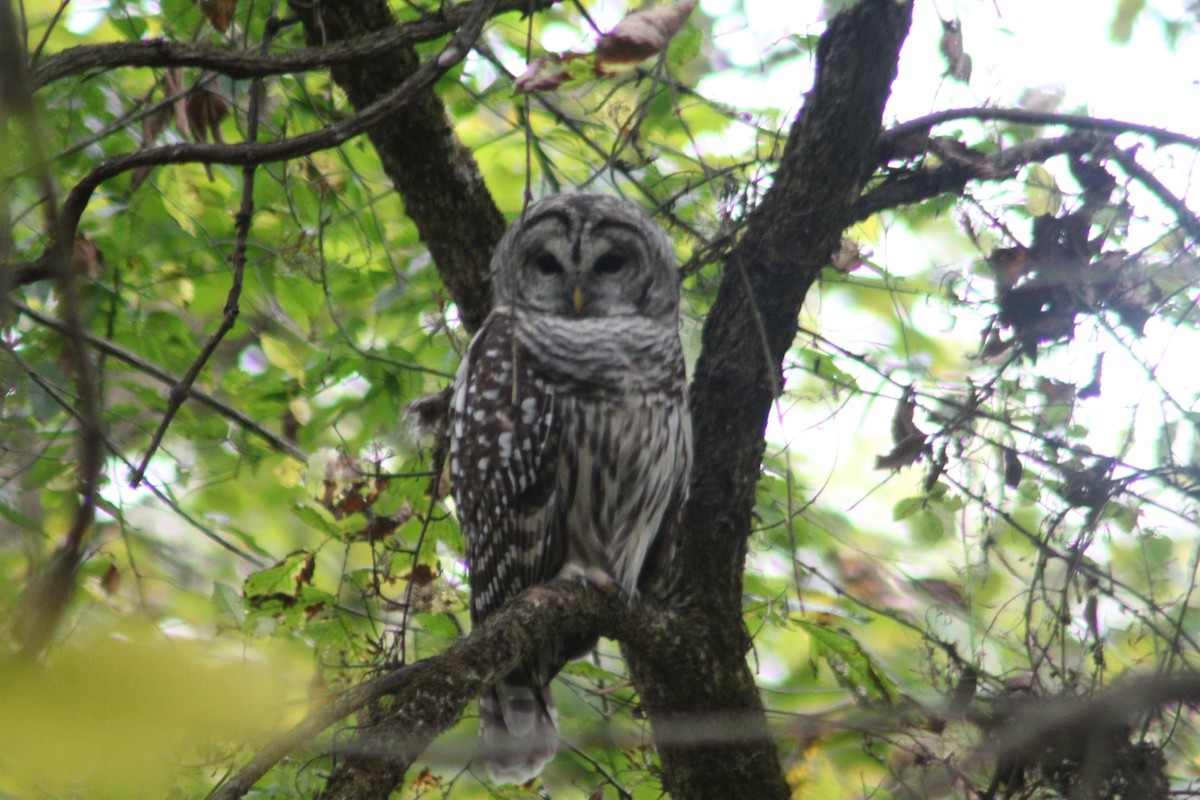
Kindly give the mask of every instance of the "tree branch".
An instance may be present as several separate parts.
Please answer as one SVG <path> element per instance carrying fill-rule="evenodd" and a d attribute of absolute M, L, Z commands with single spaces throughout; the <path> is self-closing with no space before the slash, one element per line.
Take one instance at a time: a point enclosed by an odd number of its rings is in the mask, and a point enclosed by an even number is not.
<path fill-rule="evenodd" d="M 231 261 L 232 278 L 220 323 L 180 381 L 172 387 L 162 419 L 153 435 L 141 462 L 130 477 L 130 486 L 136 488 L 141 482 L 174 417 L 187 398 L 191 387 L 221 342 L 235 324 L 240 312 L 240 301 L 243 285 L 248 239 L 254 211 L 253 191 L 256 169 L 254 165 L 243 166 L 243 181 L 240 207 L 235 217 L 235 243 Z M 255 78 L 250 86 L 247 120 L 246 141 L 252 143 L 258 140 L 259 112 L 263 91 L 262 78 Z M 264 51 L 268 49 L 278 21 L 273 0 L 272 9 L 261 46 Z"/>
<path fill-rule="evenodd" d="M 992 120 L 1031 125 L 1059 125 L 1079 129 L 1107 132 L 1111 134 L 1130 133 L 1148 137 L 1162 145 L 1177 144 L 1200 149 L 1200 139 L 1153 126 L 1112 119 L 1090 117 L 1081 115 L 1040 112 L 1025 109 L 977 107 L 950 109 L 894 125 L 880 136 L 881 143 L 888 143 L 916 133 L 925 132 L 938 125 L 961 119 Z"/>
<path fill-rule="evenodd" d="M 54 278 L 63 338 L 62 369 L 73 378 L 77 394 L 78 452 L 77 480 L 78 506 L 65 537 L 47 564 L 37 564 L 18 601 L 19 612 L 13 628 L 19 632 L 19 655 L 36 660 L 58 630 L 58 625 L 74 591 L 77 570 L 82 560 L 85 540 L 92 527 L 101 481 L 104 436 L 98 375 L 86 352 L 75 274 L 71 261 L 74 230 L 57 208 L 58 193 L 44 149 L 45 133 L 29 80 L 15 16 L 10 0 L 0 0 L 0 54 L 4 77 L 0 83 L 0 127 L 18 134 L 4 146 L 24 151 L 23 157 L 31 162 L 38 191 L 47 201 L 44 206 L 44 225 L 53 240 L 46 257 L 48 276 Z M 0 281 L 5 297 L 12 286 L 6 281 Z"/>
<path fill-rule="evenodd" d="M 435 40 L 453 31 L 470 19 L 485 0 L 470 0 L 460 4 L 446 4 L 438 13 L 429 13 L 416 20 L 331 45 L 314 47 L 273 55 L 254 54 L 192 43 L 159 39 L 76 46 L 42 60 L 31 72 L 31 81 L 35 90 L 60 79 L 92 70 L 107 70 L 120 67 L 198 67 L 238 79 L 297 73 L 387 55 L 397 47 Z M 528 13 L 549 7 L 559 0 L 499 0 L 493 15 L 517 11 Z"/>
<path fill-rule="evenodd" d="M 1169 209 L 1174 213 L 1185 232 L 1196 243 L 1200 243 L 1200 221 L 1183 200 L 1171 192 L 1157 177 L 1138 162 L 1132 150 L 1124 150 L 1114 147 L 1107 152 L 1130 177 L 1144 185 L 1148 189 Z"/>
<path fill-rule="evenodd" d="M 628 609 L 619 597 L 571 580 L 529 589 L 488 617 L 486 621 L 444 653 L 389 672 L 353 688 L 311 713 L 306 719 L 262 749 L 246 766 L 211 793 L 210 800 L 232 800 L 244 796 L 275 763 L 340 721 L 389 697 L 387 716 L 374 724 L 362 725 L 344 749 L 344 759 L 322 794 L 323 798 L 386 798 L 431 740 L 456 722 L 463 709 L 485 688 L 523 663 L 539 648 L 561 636 L 563 630 L 614 634 L 628 627 Z"/>
<path fill-rule="evenodd" d="M 1087 151 L 1111 142 L 1111 133 L 1085 131 L 1071 133 L 1061 137 L 1039 139 L 1022 143 L 993 154 L 985 154 L 955 142 L 940 142 L 936 139 L 930 140 L 929 150 L 939 153 L 943 160 L 939 166 L 931 168 L 917 168 L 888 177 L 859 198 L 853 209 L 853 220 L 858 221 L 884 210 L 919 202 L 947 193 L 960 194 L 968 182 L 1010 180 L 1022 166 L 1043 161 L 1065 153 Z"/>

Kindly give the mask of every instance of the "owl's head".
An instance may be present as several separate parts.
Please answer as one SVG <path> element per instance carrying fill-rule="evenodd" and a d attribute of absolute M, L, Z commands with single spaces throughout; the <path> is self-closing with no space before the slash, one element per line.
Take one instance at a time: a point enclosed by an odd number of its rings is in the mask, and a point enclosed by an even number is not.
<path fill-rule="evenodd" d="M 530 206 L 505 234 L 490 264 L 496 304 L 565 317 L 603 317 L 624 315 L 668 319 L 678 313 L 679 299 L 678 271 L 669 238 L 647 215 L 633 204 L 610 196 L 587 193 L 567 193 L 550 196 Z"/>

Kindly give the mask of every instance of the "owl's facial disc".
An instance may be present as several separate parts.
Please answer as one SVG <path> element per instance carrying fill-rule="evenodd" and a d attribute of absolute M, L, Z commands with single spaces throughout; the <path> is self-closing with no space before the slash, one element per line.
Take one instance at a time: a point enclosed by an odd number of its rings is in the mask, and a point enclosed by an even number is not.
<path fill-rule="evenodd" d="M 550 209 L 526 219 L 523 229 L 523 240 L 519 255 L 521 263 L 518 291 L 525 303 L 542 311 L 567 316 L 606 316 L 644 313 L 644 299 L 656 277 L 652 268 L 647 268 L 649 256 L 644 245 L 644 233 L 636 226 L 623 220 L 578 218 L 557 209 Z"/>

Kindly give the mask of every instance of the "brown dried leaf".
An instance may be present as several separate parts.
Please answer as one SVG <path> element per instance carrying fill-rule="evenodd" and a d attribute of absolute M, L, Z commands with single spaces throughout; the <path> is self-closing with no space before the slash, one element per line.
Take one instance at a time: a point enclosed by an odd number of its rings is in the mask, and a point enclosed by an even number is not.
<path fill-rule="evenodd" d="M 120 571 L 115 564 L 110 563 L 100 580 L 101 587 L 106 594 L 110 596 L 114 595 L 119 591 L 121 583 L 121 575 Z"/>
<path fill-rule="evenodd" d="M 417 563 L 409 575 L 405 576 L 407 578 L 418 587 L 425 587 L 437 578 L 437 573 L 428 564 Z"/>
<path fill-rule="evenodd" d="M 74 242 L 70 262 L 71 273 L 77 277 L 97 278 L 104 272 L 104 265 L 103 256 L 94 242 L 82 235 L 76 235 Z"/>
<path fill-rule="evenodd" d="M 995 248 L 988 257 L 988 262 L 996 274 L 996 279 L 1002 293 L 1012 289 L 1018 280 L 1028 272 L 1030 268 L 1027 249 L 1022 246 L 1008 248 Z"/>
<path fill-rule="evenodd" d="M 951 607 L 966 611 L 968 607 L 960 589 L 946 580 L 934 578 L 926 579 L 912 579 L 910 582 L 912 586 L 930 597 L 938 604 L 945 607 Z"/>
<path fill-rule="evenodd" d="M 841 241 L 838 249 L 831 257 L 831 265 L 836 271 L 847 274 L 861 266 L 865 260 L 865 253 L 859 244 L 848 238 L 844 237 Z"/>
<path fill-rule="evenodd" d="M 373 516 L 357 536 L 353 537 L 355 541 L 369 541 L 374 542 L 379 541 L 393 534 L 399 525 L 392 516 Z"/>
<path fill-rule="evenodd" d="M 1100 643 L 1101 639 L 1101 633 L 1098 618 L 1098 599 L 1097 595 L 1093 593 L 1088 595 L 1085 605 L 1083 615 L 1090 634 L 1092 638 L 1096 643 Z"/>
<path fill-rule="evenodd" d="M 373 501 L 363 495 L 369 483 L 365 466 L 361 461 L 345 453 L 339 453 L 337 458 L 326 463 L 323 485 L 323 492 L 320 502 L 337 520 L 363 510 Z"/>
<path fill-rule="evenodd" d="M 400 527 L 409 521 L 413 516 L 412 506 L 406 501 L 394 514 L 386 515 L 373 515 L 359 533 L 354 536 L 354 540 L 376 542 L 391 535 Z M 377 499 L 377 496 L 368 498 L 366 508 Z"/>
<path fill-rule="evenodd" d="M 969 82 L 972 63 L 970 55 L 964 51 L 963 38 L 960 21 L 956 20 L 942 20 L 943 32 L 939 46 L 947 65 L 946 75 L 964 84 Z"/>
<path fill-rule="evenodd" d="M 875 469 L 896 469 L 918 462 L 925 450 L 927 435 L 916 426 L 913 418 L 916 407 L 913 390 L 910 386 L 898 404 L 892 422 L 893 449 L 887 454 L 876 458 Z"/>
<path fill-rule="evenodd" d="M 1004 479 L 1005 485 L 1011 488 L 1017 488 L 1023 476 L 1023 465 L 1018 455 L 1014 449 L 1006 446 L 1002 449 L 1004 464 Z"/>
<path fill-rule="evenodd" d="M 199 7 L 201 12 L 213 25 L 220 33 L 225 33 L 232 22 L 237 4 L 236 0 L 199 0 Z"/>
<path fill-rule="evenodd" d="M 167 70 L 164 76 L 164 93 L 166 97 L 178 96 L 184 89 L 184 78 L 182 68 L 175 67 Z M 186 97 L 182 96 L 172 102 L 171 106 L 176 126 L 184 136 L 189 136 L 189 129 L 186 106 Z"/>
<path fill-rule="evenodd" d="M 572 54 L 561 55 L 557 54 L 547 54 L 537 58 L 529 64 L 525 72 L 514 80 L 513 89 L 515 94 L 527 94 L 533 92 L 553 90 L 557 88 L 571 78 L 570 74 L 562 65 L 572 58 Z"/>
<path fill-rule="evenodd" d="M 297 596 L 301 587 L 307 585 L 311 585 L 315 570 L 315 558 L 312 553 L 307 553 L 300 570 L 297 571 L 294 578 L 296 585 Z"/>
<path fill-rule="evenodd" d="M 1044 399 L 1047 406 L 1062 405 L 1072 405 L 1076 397 L 1076 387 L 1074 383 L 1060 381 L 1050 378 L 1040 378 L 1037 383 L 1036 388 Z"/>
<path fill-rule="evenodd" d="M 893 586 L 892 580 L 874 560 L 861 555 L 840 553 L 835 555 L 835 565 L 841 577 L 844 589 L 853 596 L 881 607 L 897 606 L 902 604 L 902 599 Z"/>
<path fill-rule="evenodd" d="M 185 111 L 191 136 L 196 142 L 207 142 L 210 133 L 215 142 L 224 143 L 219 128 L 220 121 L 229 114 L 229 105 L 219 92 L 209 87 L 195 87 L 188 96 L 185 105 Z"/>
<path fill-rule="evenodd" d="M 442 784 L 442 780 L 441 776 L 433 772 L 426 766 L 412 782 L 412 786 L 417 792 L 418 796 L 435 791 L 440 791 Z"/>
<path fill-rule="evenodd" d="M 146 150 L 153 146 L 171 119 L 173 109 L 169 106 L 161 105 L 142 119 L 142 136 L 141 147 Z M 141 185 L 152 169 L 149 165 L 135 169 L 132 175 L 132 189 L 136 189 Z"/>
<path fill-rule="evenodd" d="M 698 0 L 681 0 L 627 15 L 610 31 L 600 37 L 595 49 L 598 70 L 603 65 L 627 64 L 636 63 L 664 51 L 672 38 L 677 34 L 697 5 Z"/>
<path fill-rule="evenodd" d="M 172 115 L 171 109 L 167 107 L 159 107 L 153 112 L 144 117 L 142 123 L 142 140 L 141 145 L 144 149 L 152 146 L 165 128 Z"/>

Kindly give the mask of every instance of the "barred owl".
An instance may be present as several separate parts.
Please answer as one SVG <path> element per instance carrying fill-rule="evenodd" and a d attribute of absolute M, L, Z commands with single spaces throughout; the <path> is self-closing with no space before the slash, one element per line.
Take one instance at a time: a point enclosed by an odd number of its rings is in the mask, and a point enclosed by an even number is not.
<path fill-rule="evenodd" d="M 477 623 L 526 588 L 561 578 L 579 579 L 618 589 L 631 599 L 669 552 L 669 538 L 685 494 L 691 459 L 691 426 L 679 334 L 679 279 L 669 238 L 645 214 L 627 202 L 596 194 L 576 193 L 551 196 L 529 207 L 502 239 L 490 265 L 496 306 L 471 343 L 454 381 L 450 418 L 450 477 L 469 560 L 472 621 Z M 491 687 L 480 699 L 482 752 L 490 776 L 497 782 L 524 783 L 537 775 L 557 750 L 557 720 L 549 683 L 566 661 L 586 654 L 596 642 L 563 639 Z"/>

